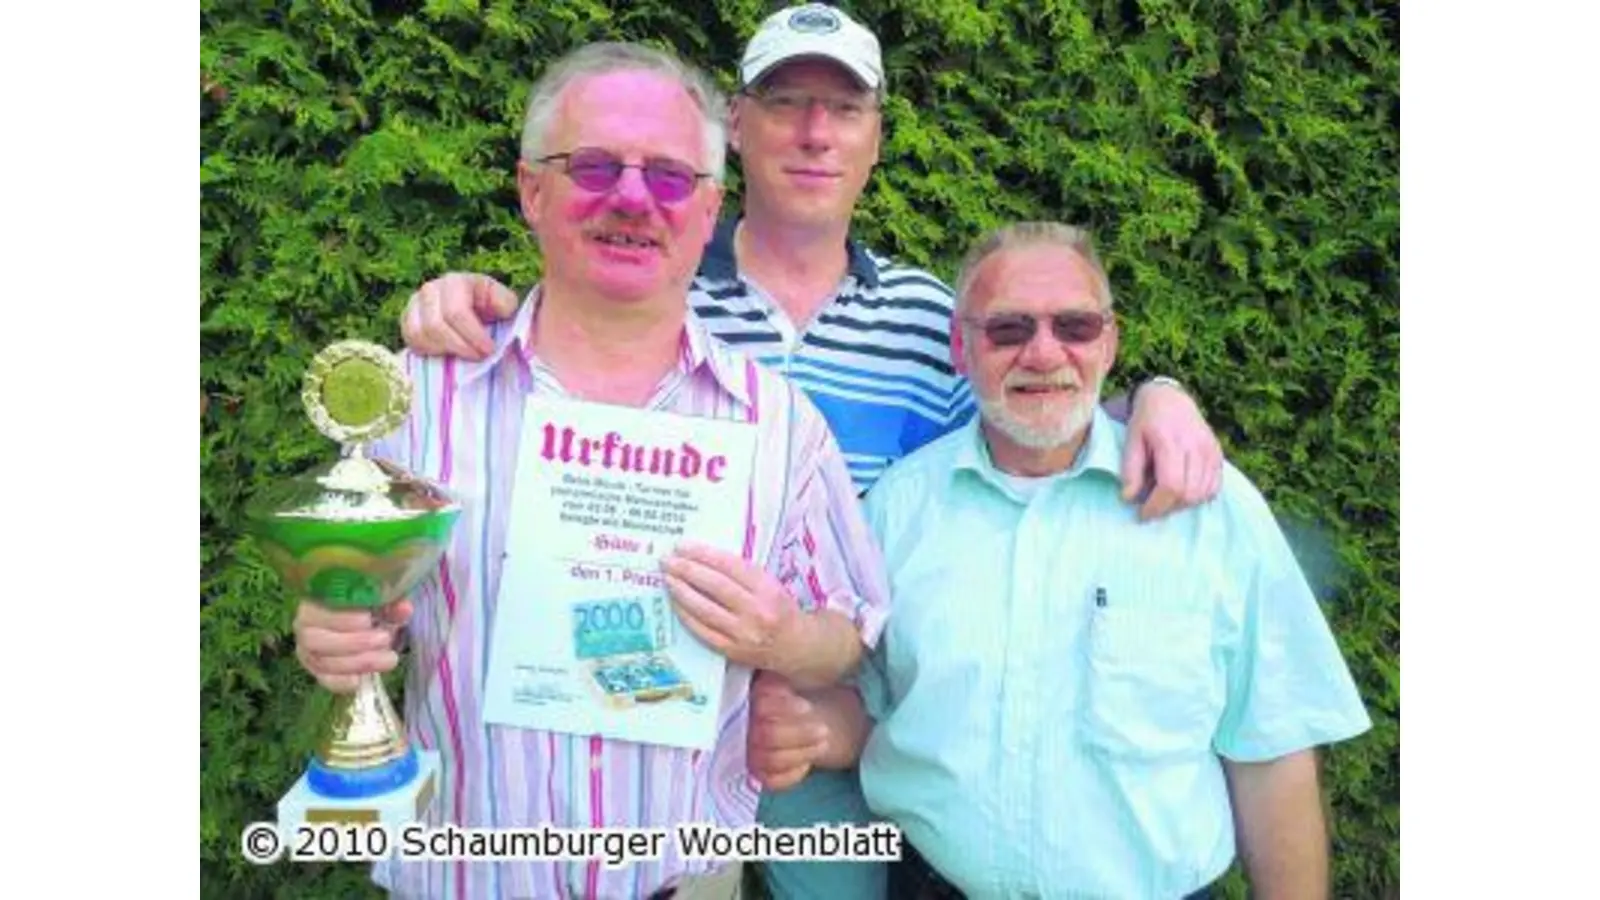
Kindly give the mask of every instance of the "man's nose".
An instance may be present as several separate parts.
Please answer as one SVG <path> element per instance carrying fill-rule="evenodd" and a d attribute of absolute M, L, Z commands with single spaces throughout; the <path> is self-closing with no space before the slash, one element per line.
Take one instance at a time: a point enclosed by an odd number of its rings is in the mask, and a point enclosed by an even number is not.
<path fill-rule="evenodd" d="M 823 102 L 813 98 L 802 112 L 800 122 L 802 145 L 811 150 L 821 151 L 830 149 L 835 139 L 835 124 L 831 113 Z"/>
<path fill-rule="evenodd" d="M 641 212 L 648 209 L 652 198 L 644 178 L 643 171 L 635 166 L 623 169 L 617 182 L 612 189 L 614 204 L 618 209 L 628 212 Z"/>
<path fill-rule="evenodd" d="M 1018 361 L 1028 369 L 1038 371 L 1053 371 L 1066 363 L 1068 358 L 1065 348 L 1052 332 L 1052 326 L 1049 319 L 1041 322 L 1033 335 L 1023 348 Z"/>

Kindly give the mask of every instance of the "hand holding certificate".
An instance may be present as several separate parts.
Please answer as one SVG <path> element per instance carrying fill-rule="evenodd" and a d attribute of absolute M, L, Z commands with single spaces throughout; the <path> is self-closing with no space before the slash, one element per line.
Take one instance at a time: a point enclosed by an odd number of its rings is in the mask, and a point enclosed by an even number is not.
<path fill-rule="evenodd" d="M 713 747 L 727 661 L 742 663 L 754 642 L 771 641 L 773 632 L 746 623 L 779 621 L 744 614 L 757 607 L 740 604 L 734 613 L 708 599 L 681 621 L 668 595 L 662 561 L 688 536 L 741 562 L 752 553 L 749 508 L 756 430 L 746 423 L 533 396 L 529 399 L 524 420 L 486 683 L 485 718 L 503 724 L 692 748 Z M 717 606 L 723 615 L 709 627 L 707 606 Z M 711 595 L 724 598 L 729 592 L 720 584 Z M 723 637 L 731 622 L 737 632 Z"/>
<path fill-rule="evenodd" d="M 686 541 L 664 563 L 666 582 L 684 625 L 703 642 L 733 662 L 757 669 L 785 670 L 796 640 L 804 626 L 804 619 L 794 600 L 772 575 L 738 556 L 710 546 Z"/>

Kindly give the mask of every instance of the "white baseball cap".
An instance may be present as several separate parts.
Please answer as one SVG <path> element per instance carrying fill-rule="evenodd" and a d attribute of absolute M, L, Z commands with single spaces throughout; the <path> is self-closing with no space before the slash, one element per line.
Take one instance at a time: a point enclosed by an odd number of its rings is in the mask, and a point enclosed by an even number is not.
<path fill-rule="evenodd" d="M 749 86 L 780 64 L 799 58 L 824 58 L 841 64 L 870 90 L 878 90 L 884 81 L 879 41 L 872 32 L 835 7 L 819 3 L 810 3 L 785 9 L 768 16 L 747 45 L 740 67 L 742 85 Z"/>

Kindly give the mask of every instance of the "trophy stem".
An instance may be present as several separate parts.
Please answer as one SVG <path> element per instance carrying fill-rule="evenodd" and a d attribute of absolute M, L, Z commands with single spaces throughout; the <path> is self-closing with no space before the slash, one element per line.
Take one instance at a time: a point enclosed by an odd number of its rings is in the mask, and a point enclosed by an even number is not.
<path fill-rule="evenodd" d="M 335 696 L 325 738 L 318 750 L 319 761 L 331 768 L 346 769 L 362 769 L 396 760 L 403 756 L 408 745 L 402 724 L 389 699 L 379 676 L 375 672 L 361 675 L 356 692 Z"/>
<path fill-rule="evenodd" d="M 312 788 L 321 794 L 334 797 L 370 796 L 403 784 L 416 774 L 417 757 L 407 738 L 401 721 L 389 699 L 379 676 L 375 672 L 361 675 L 356 692 L 335 696 L 328 727 L 309 768 Z"/>

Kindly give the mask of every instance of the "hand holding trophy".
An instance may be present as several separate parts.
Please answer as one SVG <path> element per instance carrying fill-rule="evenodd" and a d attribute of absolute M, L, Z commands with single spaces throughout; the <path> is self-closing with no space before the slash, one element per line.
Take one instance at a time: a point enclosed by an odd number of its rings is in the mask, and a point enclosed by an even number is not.
<path fill-rule="evenodd" d="M 378 345 L 348 340 L 329 346 L 315 357 L 306 374 L 301 398 L 316 429 L 342 446 L 340 459 L 265 490 L 253 501 L 248 512 L 251 529 L 275 571 L 295 595 L 334 610 L 376 610 L 407 595 L 441 559 L 461 508 L 441 487 L 387 462 L 365 456 L 366 445 L 398 428 L 408 416 L 412 387 L 396 356 Z M 438 771 L 438 754 L 413 747 L 377 673 L 366 673 L 353 693 L 336 694 L 308 768 L 278 803 L 279 828 L 319 822 L 379 823 L 393 827 L 421 819 L 431 802 Z"/>

